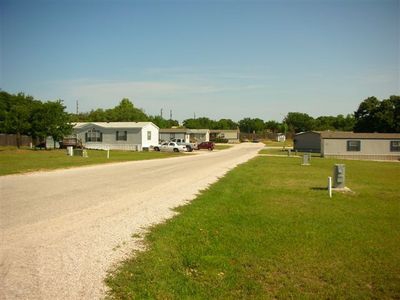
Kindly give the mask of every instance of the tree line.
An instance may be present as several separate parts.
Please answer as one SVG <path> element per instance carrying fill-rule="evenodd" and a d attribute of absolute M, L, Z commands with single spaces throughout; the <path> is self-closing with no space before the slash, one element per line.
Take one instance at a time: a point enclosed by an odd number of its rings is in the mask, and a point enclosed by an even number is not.
<path fill-rule="evenodd" d="M 24 93 L 10 94 L 4 91 L 0 91 L 0 132 L 5 133 L 16 134 L 17 138 L 17 146 L 20 147 L 20 135 L 29 135 L 37 142 L 42 141 L 50 135 L 54 141 L 60 140 L 66 135 L 70 134 L 72 127 L 69 114 L 65 112 L 65 107 L 61 100 L 43 102 L 39 100 L 35 100 L 32 96 L 25 95 Z"/>
<path fill-rule="evenodd" d="M 50 101 L 43 102 L 23 93 L 11 94 L 0 90 L 0 132 L 17 134 L 17 144 L 20 134 L 30 135 L 38 141 L 50 136 L 56 141 L 71 133 L 73 123 L 80 122 L 108 122 L 151 121 L 161 128 L 168 128 L 180 125 L 177 120 L 169 120 L 158 115 L 154 116 L 148 115 L 140 108 L 136 108 L 132 102 L 126 98 L 122 99 L 118 105 L 110 109 L 97 109 L 77 114 L 67 113 L 62 100 Z M 255 133 L 259 134 L 267 132 L 278 133 L 295 133 L 313 130 L 321 131 L 326 130 L 352 131 L 359 132 L 400 132 L 400 96 L 390 96 L 389 99 L 379 100 L 375 97 L 370 97 L 362 101 L 354 114 L 331 116 L 321 116 L 314 118 L 306 113 L 296 112 L 289 112 L 280 123 L 274 120 L 265 121 L 259 118 L 245 118 L 237 122 L 230 119 L 213 120 L 207 117 L 190 118 L 183 121 L 183 127 L 194 129 L 206 128 L 210 129 L 235 130 L 239 128 L 242 133 Z"/>

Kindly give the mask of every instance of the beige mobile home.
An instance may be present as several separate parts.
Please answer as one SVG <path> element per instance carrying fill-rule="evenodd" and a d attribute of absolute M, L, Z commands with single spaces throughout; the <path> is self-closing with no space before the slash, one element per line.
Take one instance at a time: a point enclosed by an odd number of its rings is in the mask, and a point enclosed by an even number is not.
<path fill-rule="evenodd" d="M 212 141 L 225 140 L 229 143 L 239 143 L 240 141 L 240 131 L 239 129 L 235 130 L 224 130 L 220 129 L 222 130 L 210 130 L 210 140 Z"/>
<path fill-rule="evenodd" d="M 357 133 L 349 132 L 327 131 L 317 132 L 319 131 L 312 131 L 310 132 L 300 133 L 295 136 L 294 143 L 294 150 L 305 152 L 320 152 L 322 157 L 349 158 L 355 159 L 378 160 L 400 160 L 400 133 Z"/>
<path fill-rule="evenodd" d="M 190 142 L 190 138 L 189 129 L 183 128 L 165 128 L 159 130 L 159 138 L 160 142 L 169 141 L 173 139 L 181 139 L 188 143 Z"/>
<path fill-rule="evenodd" d="M 159 133 L 160 131 L 159 137 L 160 141 L 168 141 L 175 138 L 176 139 L 184 139 L 186 143 L 198 143 L 206 141 L 209 141 L 210 135 L 210 130 L 208 129 L 199 129 L 177 128 L 168 128 L 166 129 L 160 129 Z"/>
<path fill-rule="evenodd" d="M 92 122 L 88 123 L 78 123 L 74 125 L 73 132 L 85 148 L 94 149 L 108 149 L 131 150 L 140 151 L 144 148 L 148 148 L 155 145 L 158 145 L 159 129 L 156 125 L 150 122 Z"/>

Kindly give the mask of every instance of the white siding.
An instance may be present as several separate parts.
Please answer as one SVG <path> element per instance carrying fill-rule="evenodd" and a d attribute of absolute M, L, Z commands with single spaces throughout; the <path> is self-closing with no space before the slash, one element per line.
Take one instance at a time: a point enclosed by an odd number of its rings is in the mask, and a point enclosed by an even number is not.
<path fill-rule="evenodd" d="M 115 126 L 113 127 L 105 127 L 99 126 L 95 124 L 87 124 L 87 126 L 82 126 L 74 129 L 74 133 L 76 134 L 77 138 L 81 140 L 84 147 L 88 148 L 97 149 L 109 149 L 132 150 L 142 150 L 143 147 L 149 147 L 158 144 L 159 128 L 150 122 L 142 127 L 133 128 L 131 127 L 124 128 L 124 127 L 119 128 Z M 102 133 L 102 142 L 86 142 L 85 137 L 86 132 L 94 128 Z M 127 131 L 127 140 L 117 140 L 116 135 L 117 131 Z M 147 132 L 151 132 L 151 138 L 149 141 L 147 138 Z"/>
<path fill-rule="evenodd" d="M 141 131 L 141 139 L 142 147 L 148 147 L 158 145 L 159 139 L 159 128 L 152 124 L 147 124 L 149 125 L 144 126 Z M 150 132 L 150 139 L 148 139 L 149 135 Z"/>

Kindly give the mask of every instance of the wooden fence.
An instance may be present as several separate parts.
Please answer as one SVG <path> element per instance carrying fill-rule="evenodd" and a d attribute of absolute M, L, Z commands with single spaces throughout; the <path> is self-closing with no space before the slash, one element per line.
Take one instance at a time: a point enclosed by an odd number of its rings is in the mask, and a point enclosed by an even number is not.
<path fill-rule="evenodd" d="M 18 138 L 16 134 L 0 134 L 0 146 L 17 146 L 17 138 Z M 27 146 L 29 147 L 32 143 L 32 137 L 24 135 L 21 135 L 20 138 L 20 146 Z"/>

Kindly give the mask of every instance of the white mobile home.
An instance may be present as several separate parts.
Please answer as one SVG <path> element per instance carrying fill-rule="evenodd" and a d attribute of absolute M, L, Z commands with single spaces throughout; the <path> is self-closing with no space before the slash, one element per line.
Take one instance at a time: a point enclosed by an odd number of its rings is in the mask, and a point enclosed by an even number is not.
<path fill-rule="evenodd" d="M 306 152 L 320 152 L 322 157 L 348 158 L 372 160 L 400 160 L 400 133 L 358 133 L 348 132 L 326 131 L 316 132 L 308 132 L 297 134 L 294 140 L 294 150 Z"/>
<path fill-rule="evenodd" d="M 94 149 L 108 149 L 131 150 L 140 151 L 144 148 L 148 148 L 158 144 L 159 128 L 154 124 L 150 122 L 91 122 L 89 123 L 78 123 L 74 126 L 73 131 L 76 136 L 82 143 L 85 148 Z"/>

